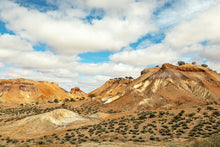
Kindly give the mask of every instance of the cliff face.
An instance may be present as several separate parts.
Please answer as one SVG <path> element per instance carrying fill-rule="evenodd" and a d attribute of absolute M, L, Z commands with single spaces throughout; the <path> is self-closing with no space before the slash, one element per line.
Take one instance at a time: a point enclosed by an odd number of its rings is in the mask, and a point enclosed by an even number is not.
<path fill-rule="evenodd" d="M 181 106 L 181 107 L 193 105 L 199 105 L 204 104 L 208 102 L 220 102 L 220 75 L 204 67 L 197 65 L 188 64 L 180 66 L 177 66 L 169 64 L 164 64 L 161 68 L 159 67 L 149 68 L 142 71 L 140 77 L 134 80 L 122 91 L 123 95 L 119 96 L 117 99 L 113 100 L 109 103 L 105 104 L 105 108 L 109 107 L 113 109 L 135 109 L 143 107 L 146 108 L 151 108 L 172 107 Z"/>
<path fill-rule="evenodd" d="M 61 100 L 69 97 L 67 93 L 59 87 L 57 83 L 42 81 L 37 81 L 25 79 L 10 79 L 8 80 L 0 80 L 0 102 L 20 103 L 24 103 L 41 102 L 46 102 L 51 101 L 55 99 Z"/>

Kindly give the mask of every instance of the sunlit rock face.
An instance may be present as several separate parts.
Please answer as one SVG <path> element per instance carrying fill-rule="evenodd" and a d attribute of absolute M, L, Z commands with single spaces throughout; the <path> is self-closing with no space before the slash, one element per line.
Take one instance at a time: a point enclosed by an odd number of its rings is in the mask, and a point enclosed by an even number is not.
<path fill-rule="evenodd" d="M 124 95 L 125 91 L 129 85 L 134 79 L 130 77 L 131 78 L 119 78 L 111 79 L 105 82 L 102 86 L 91 92 L 87 95 L 88 97 L 92 94 L 94 94 L 95 98 L 100 98 L 103 103 L 106 104 L 110 103 L 118 99 L 123 95 Z"/>
<path fill-rule="evenodd" d="M 67 93 L 59 87 L 57 83 L 42 81 L 37 81 L 25 79 L 11 79 L 7 80 L 0 80 L 0 102 L 6 103 L 10 102 L 11 103 L 26 103 L 45 102 L 52 101 L 55 99 L 61 100 L 69 97 Z"/>
<path fill-rule="evenodd" d="M 183 107 L 188 106 L 199 105 L 204 104 L 208 102 L 220 102 L 220 75 L 207 68 L 197 65 L 188 64 L 180 66 L 177 66 L 166 63 L 159 67 L 148 68 L 143 70 L 140 77 L 132 81 L 121 93 L 124 93 L 116 100 L 107 100 L 106 106 L 114 108 L 129 109 L 149 108 L 150 109 L 171 107 L 175 107 L 179 106 Z"/>
<path fill-rule="evenodd" d="M 82 91 L 79 87 L 75 87 L 74 89 L 73 87 L 69 93 L 70 97 L 73 98 L 78 98 L 82 97 L 86 95 L 86 93 Z"/>

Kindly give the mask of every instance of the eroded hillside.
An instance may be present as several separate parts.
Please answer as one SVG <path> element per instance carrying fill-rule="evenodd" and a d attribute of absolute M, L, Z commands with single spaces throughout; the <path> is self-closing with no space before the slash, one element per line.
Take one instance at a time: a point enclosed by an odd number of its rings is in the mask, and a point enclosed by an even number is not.
<path fill-rule="evenodd" d="M 136 109 L 147 109 L 179 107 L 186 107 L 194 105 L 201 105 L 212 102 L 220 103 L 220 75 L 207 68 L 197 65 L 188 64 L 181 66 L 176 66 L 169 64 L 163 64 L 161 68 L 159 67 L 150 68 L 146 69 L 141 72 L 141 76 L 125 86 L 120 92 L 115 94 L 113 98 L 108 98 L 107 100 L 103 100 L 103 109 L 125 110 Z M 106 90 L 104 85 L 98 89 L 104 91 Z"/>
<path fill-rule="evenodd" d="M 162 67 L 155 67 L 144 69 L 141 74 L 137 79 L 127 78 L 117 78 L 109 80 L 103 85 L 97 89 L 86 95 L 78 88 L 73 88 L 70 93 L 66 92 L 55 83 L 45 82 L 40 82 L 22 79 L 10 80 L 2 80 L 0 85 L 1 91 L 1 101 L 6 103 L 0 103 L 0 145 L 17 146 L 36 145 L 57 146 L 69 146 L 73 145 L 90 146 L 100 146 L 104 145 L 115 146 L 127 145 L 134 146 L 170 146 L 171 143 L 177 146 L 193 146 L 195 139 L 203 140 L 201 142 L 208 140 L 210 144 L 218 144 L 220 139 L 220 104 L 220 75 L 210 69 L 197 65 L 188 64 L 180 66 L 168 64 L 163 64 Z M 14 102 L 19 103 L 43 102 L 32 104 L 14 104 Z M 88 97 L 86 98 L 75 100 L 71 97 Z M 54 99 L 61 100 L 52 102 Z"/>
<path fill-rule="evenodd" d="M 50 82 L 44 81 L 37 81 L 25 79 L 12 79 L 8 80 L 0 80 L 0 102 L 5 103 L 5 102 L 12 103 L 28 103 L 43 102 L 54 101 L 55 99 L 60 100 L 62 100 L 66 98 L 69 98 L 68 94 L 62 89 L 59 87 L 57 83 Z"/>
<path fill-rule="evenodd" d="M 82 97 L 86 95 L 86 93 L 82 91 L 79 87 L 75 87 L 74 89 L 73 87 L 69 93 L 70 97 L 74 98 L 78 98 Z"/>

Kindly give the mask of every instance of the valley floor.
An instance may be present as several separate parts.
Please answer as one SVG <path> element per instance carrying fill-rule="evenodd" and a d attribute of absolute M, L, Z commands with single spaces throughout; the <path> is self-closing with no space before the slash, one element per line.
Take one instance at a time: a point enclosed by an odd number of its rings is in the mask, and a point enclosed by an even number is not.
<path fill-rule="evenodd" d="M 182 108 L 173 108 L 168 110 L 164 109 L 156 110 L 141 110 L 121 112 L 116 112 L 112 111 L 102 112 L 96 109 L 92 109 L 80 102 L 68 102 L 64 104 L 58 104 L 54 103 L 50 104 L 26 105 L 14 105 L 0 104 L 0 146 L 70 146 L 102 146 L 107 147 L 120 146 L 124 147 L 129 146 L 133 147 L 138 146 L 166 146 L 170 147 L 183 146 L 192 146 L 201 142 L 211 142 L 215 141 L 220 144 L 220 138 L 218 134 L 220 133 L 220 105 L 214 104 L 208 104 L 200 107 Z M 48 130 L 44 132 L 41 130 L 31 130 L 32 126 L 35 126 L 34 122 L 31 124 L 25 124 L 19 125 L 21 121 L 29 120 L 31 116 L 39 116 L 41 114 L 47 113 L 59 109 L 66 109 L 78 114 L 89 121 L 82 123 L 71 123 L 64 126 L 54 125 L 55 129 L 53 127 L 50 131 L 51 122 L 47 121 L 41 124 L 45 125 Z M 29 128 L 23 130 L 20 133 L 21 128 Z M 41 129 L 43 126 L 39 126 Z"/>

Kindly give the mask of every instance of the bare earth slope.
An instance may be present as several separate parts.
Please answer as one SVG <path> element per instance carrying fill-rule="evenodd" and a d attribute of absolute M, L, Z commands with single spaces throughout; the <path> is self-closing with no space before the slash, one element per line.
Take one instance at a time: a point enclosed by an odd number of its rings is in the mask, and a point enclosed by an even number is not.
<path fill-rule="evenodd" d="M 125 79 L 121 78 L 117 78 L 115 79 L 111 79 L 107 81 L 106 82 L 105 84 L 98 88 L 88 94 L 88 95 L 91 94 L 95 94 L 97 96 L 103 97 L 117 95 L 122 92 L 127 88 L 128 84 L 132 82 L 134 80 L 132 79 Z"/>
<path fill-rule="evenodd" d="M 70 96 L 73 98 L 82 97 L 86 95 L 87 94 L 80 89 L 81 88 L 76 87 L 74 88 L 72 88 L 70 92 Z"/>
<path fill-rule="evenodd" d="M 5 133 L 10 134 L 10 135 L 19 137 L 19 136 L 43 133 L 46 132 L 58 129 L 63 128 L 68 125 L 75 122 L 75 123 L 79 122 L 80 124 L 86 121 L 87 119 L 80 116 L 78 114 L 68 110 L 62 109 L 59 109 L 46 113 L 38 115 L 27 117 L 24 119 L 20 120 L 15 123 L 12 124 L 5 127 L 1 127 L 0 129 L 1 133 Z"/>
<path fill-rule="evenodd" d="M 42 102 L 47 102 L 56 99 L 61 100 L 67 98 L 69 98 L 68 94 L 62 89 L 59 87 L 57 83 L 42 81 L 37 81 L 25 79 L 12 79 L 8 80 L 0 80 L 0 102 L 19 103 L 23 103 Z"/>
<path fill-rule="evenodd" d="M 220 75 L 207 68 L 197 65 L 188 64 L 181 66 L 176 66 L 169 64 L 165 64 L 160 68 L 158 67 L 146 69 L 141 73 L 142 75 L 131 83 L 128 86 L 125 90 L 123 95 L 107 104 L 102 108 L 107 109 L 114 109 L 127 110 L 143 108 L 151 109 L 152 108 L 167 108 L 180 106 L 182 107 L 196 105 L 200 105 L 204 104 L 208 102 L 219 102 L 220 96 Z"/>

